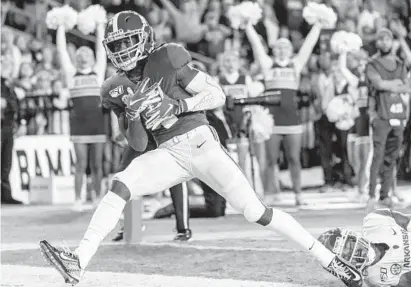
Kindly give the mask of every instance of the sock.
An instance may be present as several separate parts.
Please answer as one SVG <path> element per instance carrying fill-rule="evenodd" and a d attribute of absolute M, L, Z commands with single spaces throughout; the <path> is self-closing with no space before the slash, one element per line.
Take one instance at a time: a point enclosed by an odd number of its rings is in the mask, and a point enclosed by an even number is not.
<path fill-rule="evenodd" d="M 103 239 L 114 229 L 118 222 L 126 204 L 126 201 L 113 192 L 109 191 L 103 198 L 97 208 L 92 218 L 83 238 L 75 252 L 79 256 L 80 264 L 83 269 L 87 266 L 90 260 L 94 255 Z"/>
<path fill-rule="evenodd" d="M 299 223 L 289 214 L 277 209 L 273 209 L 273 216 L 271 222 L 267 226 L 279 232 L 288 237 L 296 243 L 305 250 L 309 251 L 321 264 L 323 267 L 327 267 L 331 262 L 335 256 L 334 254 L 323 245 L 316 239 Z"/>

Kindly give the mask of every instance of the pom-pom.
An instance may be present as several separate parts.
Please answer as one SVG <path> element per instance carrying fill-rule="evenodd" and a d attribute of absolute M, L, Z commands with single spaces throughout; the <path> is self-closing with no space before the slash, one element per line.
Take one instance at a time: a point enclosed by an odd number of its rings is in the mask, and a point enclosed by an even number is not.
<path fill-rule="evenodd" d="M 46 24 L 49 29 L 57 30 L 59 26 L 64 26 L 65 30 L 67 31 L 73 29 L 77 22 L 77 18 L 78 14 L 74 9 L 67 5 L 63 6 L 54 8 L 47 13 L 46 18 Z"/>
<path fill-rule="evenodd" d="M 254 25 L 258 23 L 262 16 L 262 10 L 259 4 L 248 1 L 247 2 L 243 2 L 239 5 L 231 6 L 228 11 L 227 15 L 230 21 L 231 27 L 234 29 L 245 28 L 246 25 L 251 22 Z"/>
<path fill-rule="evenodd" d="M 268 109 L 261 106 L 251 106 L 246 109 L 251 112 L 251 119 L 252 141 L 258 143 L 263 142 L 269 139 L 272 133 L 274 124 L 273 116 L 270 114 Z"/>
<path fill-rule="evenodd" d="M 348 97 L 338 96 L 331 100 L 326 110 L 326 116 L 330 122 L 335 122 L 338 129 L 343 130 L 347 130 L 354 126 L 354 121 L 359 115 L 359 111 L 357 107 L 350 101 Z"/>
<path fill-rule="evenodd" d="M 331 48 L 334 53 L 339 54 L 346 52 L 355 51 L 359 51 L 363 44 L 360 36 L 354 33 L 352 33 L 344 31 L 338 31 L 333 34 L 331 38 L 330 43 Z"/>
<path fill-rule="evenodd" d="M 86 35 L 90 34 L 94 32 L 96 28 L 96 23 L 95 21 L 91 16 L 87 9 L 79 13 L 77 20 L 77 27 L 79 31 L 85 35 Z"/>
<path fill-rule="evenodd" d="M 334 28 L 337 20 L 337 16 L 334 11 L 330 8 L 323 4 L 318 4 L 314 2 L 309 2 L 307 6 L 303 8 L 303 17 L 307 22 L 308 23 L 312 25 L 316 23 L 320 23 L 322 24 L 324 28 Z"/>
<path fill-rule="evenodd" d="M 87 35 L 94 32 L 97 26 L 97 25 L 106 23 L 107 21 L 107 14 L 105 9 L 100 5 L 93 5 L 91 6 L 79 13 L 77 21 L 77 27 L 83 34 Z"/>
<path fill-rule="evenodd" d="M 92 17 L 93 17 L 96 24 L 97 25 L 101 24 L 105 24 L 107 21 L 107 13 L 103 6 L 96 4 L 98 5 L 92 5 L 87 8 L 87 9 Z"/>

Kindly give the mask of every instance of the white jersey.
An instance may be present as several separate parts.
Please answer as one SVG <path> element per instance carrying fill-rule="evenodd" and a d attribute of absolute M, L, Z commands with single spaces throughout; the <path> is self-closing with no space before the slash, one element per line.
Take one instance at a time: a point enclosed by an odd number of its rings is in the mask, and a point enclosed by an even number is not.
<path fill-rule="evenodd" d="M 385 287 L 389 286 L 402 287 L 411 287 L 411 263 L 410 252 L 411 234 L 409 224 L 410 220 L 403 214 L 387 209 L 380 209 L 369 214 L 364 218 L 363 225 L 363 237 L 372 243 L 377 245 L 379 249 L 386 252 L 379 261 L 363 270 L 364 281 L 371 287 Z"/>

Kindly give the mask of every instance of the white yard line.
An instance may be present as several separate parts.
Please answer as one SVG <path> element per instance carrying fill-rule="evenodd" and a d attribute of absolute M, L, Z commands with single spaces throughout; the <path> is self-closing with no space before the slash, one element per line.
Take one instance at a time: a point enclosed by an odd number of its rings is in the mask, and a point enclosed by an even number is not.
<path fill-rule="evenodd" d="M 201 245 L 201 241 L 212 241 L 214 240 L 224 242 L 224 240 L 235 239 L 240 239 L 263 240 L 273 242 L 274 246 L 276 241 L 287 241 L 288 239 L 274 232 L 267 230 L 244 230 L 242 231 L 216 232 L 208 233 L 195 233 L 191 242 L 196 244 L 194 245 L 175 243 L 171 241 L 172 235 L 148 236 L 143 237 L 143 241 L 139 245 L 146 246 L 168 246 L 178 248 L 189 248 L 201 250 L 212 250 L 257 251 L 280 252 L 296 252 L 296 249 L 272 248 L 250 248 L 239 246 L 224 247 L 209 245 Z M 1 251 L 35 250 L 39 248 L 38 243 L 28 242 L 21 243 L 1 243 Z M 333 226 L 331 227 L 308 228 L 309 232 L 316 236 L 330 229 L 336 228 Z M 64 242 L 51 242 L 57 244 L 63 243 L 68 246 L 76 246 L 79 242 L 71 240 Z M 102 243 L 102 245 L 123 245 L 123 242 L 117 243 L 107 241 Z M 340 226 L 342 227 L 349 228 L 360 232 L 360 226 Z"/>
<path fill-rule="evenodd" d="M 82 282 L 75 286 L 81 287 L 85 286 L 92 287 L 133 287 L 137 286 L 152 287 L 178 287 L 185 286 L 208 287 L 303 287 L 318 287 L 312 286 L 289 283 L 263 282 L 226 279 L 218 279 L 199 277 L 165 276 L 166 275 L 151 275 L 128 273 L 100 272 L 86 272 Z M 8 287 L 21 287 L 25 286 L 36 287 L 51 287 L 68 286 L 63 283 L 63 280 L 57 272 L 51 268 L 26 266 L 22 265 L 2 265 L 1 272 L 1 286 Z"/>

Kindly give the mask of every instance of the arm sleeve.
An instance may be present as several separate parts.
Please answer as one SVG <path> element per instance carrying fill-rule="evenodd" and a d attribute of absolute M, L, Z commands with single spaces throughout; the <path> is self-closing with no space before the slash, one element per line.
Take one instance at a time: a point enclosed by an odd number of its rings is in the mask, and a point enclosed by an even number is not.
<path fill-rule="evenodd" d="M 191 57 L 187 50 L 185 50 L 182 46 L 174 44 L 169 44 L 167 51 L 171 64 L 177 75 L 177 80 L 180 86 L 193 96 L 187 99 L 181 100 L 182 108 L 182 112 L 190 112 L 208 110 L 214 109 L 221 106 L 225 103 L 225 95 L 218 83 L 209 75 L 191 67 L 189 64 Z"/>

